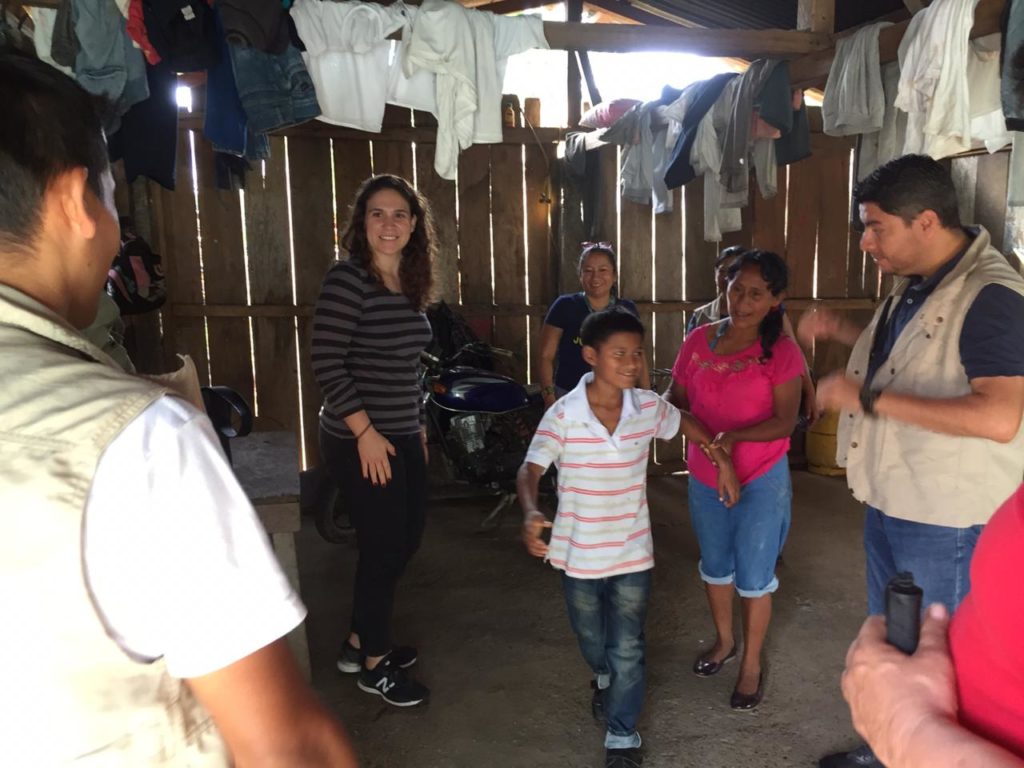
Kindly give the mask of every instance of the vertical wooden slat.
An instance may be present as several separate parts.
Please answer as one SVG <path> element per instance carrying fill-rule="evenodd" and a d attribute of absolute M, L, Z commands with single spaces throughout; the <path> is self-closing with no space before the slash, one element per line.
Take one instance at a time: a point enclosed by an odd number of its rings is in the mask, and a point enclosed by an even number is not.
<path fill-rule="evenodd" d="M 650 301 L 653 297 L 652 266 L 653 253 L 652 232 L 652 206 L 623 200 L 621 204 L 620 234 L 622 251 L 620 255 L 621 264 L 619 278 L 620 293 L 625 297 L 638 301 Z"/>
<path fill-rule="evenodd" d="M 165 346 L 166 364 L 170 371 L 178 368 L 176 354 L 187 354 L 193 358 L 202 382 L 209 383 L 208 353 L 205 335 L 205 327 L 201 318 L 179 318 L 174 311 L 175 304 L 199 304 L 203 302 L 195 198 L 193 188 L 191 131 L 179 130 L 176 157 L 176 176 L 179 182 L 173 192 L 157 186 L 156 192 L 160 200 L 160 244 L 167 281 L 168 301 L 164 311 L 167 339 Z"/>
<path fill-rule="evenodd" d="M 265 164 L 265 173 L 251 174 L 247 182 L 245 197 L 245 219 L 251 300 L 254 305 L 291 305 L 293 301 L 293 278 L 291 266 L 291 244 L 289 240 L 289 218 L 285 138 L 271 137 L 271 157 Z M 254 346 L 255 387 L 258 400 L 257 428 L 265 430 L 293 430 L 298 434 L 298 374 L 296 361 L 294 322 L 293 318 L 274 318 L 258 317 L 251 320 Z M 306 198 L 303 193 L 297 203 Z"/>
<path fill-rule="evenodd" d="M 849 250 L 849 181 L 851 154 L 847 148 L 841 147 L 835 151 L 823 153 L 820 160 L 821 178 L 821 199 L 817 259 L 817 275 L 816 296 L 820 298 L 845 298 L 847 285 L 847 261 Z"/>
<path fill-rule="evenodd" d="M 792 165 L 789 172 L 788 219 L 786 258 L 789 269 L 789 296 L 793 298 L 809 298 L 813 296 L 814 264 L 817 245 L 819 216 L 821 201 L 819 157 L 815 155 Z"/>
<path fill-rule="evenodd" d="M 246 304 L 246 271 L 243 250 L 242 221 L 239 192 L 216 189 L 213 148 L 206 139 L 197 135 L 195 140 L 197 185 L 199 192 L 199 214 L 206 304 Z M 252 372 L 252 354 L 248 322 L 245 318 L 210 317 L 207 321 L 211 376 L 212 384 L 232 387 L 250 406 L 254 406 L 254 384 Z M 283 147 L 272 142 L 272 152 L 280 156 L 268 163 L 279 163 L 283 178 Z M 258 184 L 259 168 L 247 176 L 247 184 Z"/>
<path fill-rule="evenodd" d="M 542 195 L 552 196 L 547 162 L 544 153 L 548 152 L 554 157 L 554 146 L 542 148 L 535 145 L 526 145 L 524 174 L 527 257 L 528 265 L 527 303 L 532 306 L 548 306 L 556 295 L 556 269 L 552 249 L 552 238 L 549 225 L 551 203 L 542 201 Z M 530 371 L 535 381 L 539 367 L 539 342 L 543 315 L 535 314 L 528 317 L 531 361 Z"/>
<path fill-rule="evenodd" d="M 1004 250 L 1004 237 L 1007 214 L 1006 204 L 1010 153 L 1002 152 L 991 155 L 982 155 L 977 158 L 977 186 L 975 196 L 975 207 L 973 220 L 969 220 L 963 223 L 982 225 L 990 233 L 992 246 L 999 250 Z"/>
<path fill-rule="evenodd" d="M 707 243 L 704 239 L 704 193 L 702 184 L 690 184 L 683 188 L 683 196 L 685 211 L 685 228 L 684 237 L 686 262 L 685 267 L 684 298 L 689 301 L 708 301 L 715 297 L 717 291 L 714 275 L 714 262 L 718 251 L 716 243 Z"/>
<path fill-rule="evenodd" d="M 494 260 L 494 304 L 499 305 L 526 305 L 526 265 L 523 196 L 523 166 L 521 146 L 500 144 L 491 148 L 492 187 L 491 192 Z M 521 316 L 499 316 L 494 319 L 494 341 L 497 346 L 511 350 L 515 356 L 512 360 L 499 360 L 502 370 L 520 382 L 525 380 L 527 351 L 526 342 L 526 318 Z"/>
<path fill-rule="evenodd" d="M 620 261 L 619 288 L 621 296 L 637 301 L 649 301 L 653 299 L 652 263 L 653 259 L 652 224 L 652 206 L 622 199 L 620 215 L 620 241 L 622 249 L 619 255 Z M 646 330 L 644 349 L 646 359 L 650 361 L 654 359 L 653 344 L 653 313 L 641 310 L 640 318 Z M 650 461 L 654 460 L 653 450 Z"/>
<path fill-rule="evenodd" d="M 459 214 L 458 232 L 460 249 L 460 269 L 463 304 L 493 304 L 491 263 L 490 212 L 491 167 L 491 145 L 474 145 L 460 155 L 458 176 Z M 477 334 L 489 340 L 493 332 L 489 318 L 469 317 Z"/>
<path fill-rule="evenodd" d="M 324 274 L 334 258 L 334 228 L 332 200 L 331 149 L 329 139 L 292 137 L 287 142 L 292 203 L 292 229 L 296 296 L 299 306 L 315 303 Z M 302 399 L 301 421 L 303 429 L 306 467 L 317 464 L 319 459 L 318 418 L 321 396 L 312 372 L 311 361 L 312 318 L 299 317 L 298 324 L 300 391 Z M 257 359 L 258 371 L 261 362 Z"/>
<path fill-rule="evenodd" d="M 392 174 L 404 178 L 412 185 L 413 179 L 413 159 L 412 144 L 402 141 L 387 141 L 373 140 L 373 175 L 386 174 Z"/>
<path fill-rule="evenodd" d="M 767 200 L 763 198 L 756 184 L 751 194 L 752 200 L 752 244 L 754 248 L 771 251 L 785 257 L 786 240 L 785 233 L 787 190 L 787 168 L 778 168 L 777 185 L 777 194 Z"/>
<path fill-rule="evenodd" d="M 345 230 L 351 215 L 350 206 L 359 187 L 372 173 L 370 150 L 370 141 L 339 141 L 334 142 L 334 155 L 335 195 L 337 207 L 337 224 L 339 241 Z"/>
<path fill-rule="evenodd" d="M 433 216 L 437 246 L 436 260 L 434 266 L 435 288 L 434 295 L 437 300 L 443 300 L 451 305 L 457 305 L 459 301 L 458 250 L 458 233 L 456 215 L 456 184 L 452 181 L 442 179 L 434 170 L 435 144 L 422 143 L 417 145 L 416 157 L 418 190 L 427 200 Z"/>
<path fill-rule="evenodd" d="M 671 213 L 654 216 L 654 260 L 655 272 L 654 298 L 658 301 L 678 301 L 683 299 L 683 208 L 684 204 L 682 188 L 672 191 L 673 197 L 673 209 Z"/>
<path fill-rule="evenodd" d="M 552 220 L 558 222 L 558 242 L 561 246 L 556 260 L 557 278 L 557 293 L 565 293 L 575 291 L 579 287 L 577 266 L 581 242 L 588 236 L 583 227 L 582 208 L 582 191 L 579 184 L 568 178 L 568 173 L 560 162 L 554 166 L 554 174 L 558 180 L 558 187 L 560 194 L 556 196 L 558 217 Z M 614 185 L 604 194 L 611 194 L 615 189 Z"/>
<path fill-rule="evenodd" d="M 600 178 L 603 192 L 600 216 L 601 222 L 600 233 L 597 239 L 610 242 L 617 248 L 621 247 L 619 240 L 619 215 L 618 208 L 620 199 L 619 184 L 619 147 L 615 145 L 609 145 L 598 150 L 600 157 Z M 577 243 L 577 256 L 579 252 Z"/>

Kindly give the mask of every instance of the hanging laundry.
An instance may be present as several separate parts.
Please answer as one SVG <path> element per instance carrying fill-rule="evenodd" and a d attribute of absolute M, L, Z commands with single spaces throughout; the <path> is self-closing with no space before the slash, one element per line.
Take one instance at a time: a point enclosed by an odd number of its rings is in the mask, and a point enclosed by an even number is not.
<path fill-rule="evenodd" d="M 723 138 L 721 175 L 724 188 L 723 203 L 724 207 L 744 207 L 747 201 L 750 169 L 749 159 L 751 116 L 757 98 L 772 73 L 779 64 L 779 60 L 763 59 L 753 62 L 737 81 L 737 85 L 733 90 L 730 119 Z"/>
<path fill-rule="evenodd" d="M 148 39 L 161 58 L 178 72 L 203 71 L 216 64 L 219 56 L 219 46 L 215 33 L 214 12 L 206 0 L 143 0 L 143 19 Z"/>
<path fill-rule="evenodd" d="M 842 136 L 877 132 L 881 129 L 885 115 L 885 97 L 882 86 L 879 47 L 879 34 L 882 28 L 891 26 L 891 22 L 880 22 L 863 28 L 853 35 L 839 40 L 827 80 L 822 107 L 823 129 L 827 135 Z"/>
<path fill-rule="evenodd" d="M 128 11 L 128 17 L 126 23 L 126 29 L 135 46 L 141 50 L 148 64 L 153 65 L 158 64 L 162 59 L 149 39 L 145 25 L 143 5 L 143 0 L 131 0 Z"/>
<path fill-rule="evenodd" d="M 939 158 L 970 149 L 971 121 L 967 75 L 969 49 L 968 42 L 977 0 L 937 0 L 913 16 L 899 46 L 900 80 L 896 106 L 909 114 L 904 154 L 923 153 Z"/>
<path fill-rule="evenodd" d="M 33 42 L 37 57 L 42 61 L 60 70 L 68 75 L 74 75 L 71 66 L 65 66 L 55 61 L 52 56 L 52 48 L 54 28 L 57 16 L 57 9 L 35 7 L 32 12 L 34 26 L 33 35 Z"/>
<path fill-rule="evenodd" d="M 404 11 L 404 20 L 401 39 L 395 43 L 388 72 L 387 95 L 386 99 L 387 103 L 406 108 L 428 112 L 437 117 L 436 87 L 436 73 L 423 69 L 418 69 L 410 75 L 405 74 L 402 64 L 406 57 L 406 49 L 411 38 L 413 26 L 418 9 L 413 6 L 405 6 Z"/>
<path fill-rule="evenodd" d="M 548 48 L 541 20 L 533 16 L 509 18 L 465 8 L 456 3 L 443 0 L 424 0 L 413 23 L 412 33 L 404 47 L 401 65 L 407 78 L 421 69 L 436 74 L 436 115 L 439 123 L 435 156 L 435 169 L 442 178 L 455 179 L 459 153 L 474 143 L 496 143 L 502 141 L 502 117 L 500 104 L 506 60 L 511 55 L 533 47 Z"/>
<path fill-rule="evenodd" d="M 600 238 L 603 224 L 602 214 L 603 210 L 604 186 L 601 182 L 601 152 L 597 149 L 586 151 L 586 133 L 578 132 L 568 132 L 565 139 L 565 155 L 563 159 L 564 165 L 567 170 L 566 177 L 575 188 L 582 202 L 583 216 L 583 237 L 588 240 L 596 240 Z"/>
<path fill-rule="evenodd" d="M 54 21 L 51 46 L 51 56 L 57 64 L 67 67 L 73 67 L 79 50 L 79 45 L 74 29 L 74 15 L 71 0 L 59 0 Z"/>
<path fill-rule="evenodd" d="M 499 143 L 503 140 L 501 100 L 507 63 L 510 56 L 535 48 L 549 49 L 543 30 L 543 22 L 540 16 L 532 15 L 509 17 L 473 9 L 469 15 L 476 43 L 475 60 L 475 79 L 477 95 L 477 108 L 474 121 L 473 143 Z"/>
<path fill-rule="evenodd" d="M 176 96 L 177 74 L 166 63 L 147 67 L 148 98 L 132 106 L 122 118 L 120 130 L 109 137 L 108 147 L 111 160 L 123 159 L 126 178 L 129 183 L 143 175 L 170 190 L 175 189 L 177 139 L 178 135 L 178 109 Z"/>
<path fill-rule="evenodd" d="M 989 153 L 993 153 L 1010 144 L 1012 139 L 1007 129 L 1001 101 L 1000 84 L 1000 65 L 1001 37 L 998 33 L 970 40 L 967 71 L 968 91 L 970 98 L 971 133 L 972 148 L 982 143 Z"/>
<path fill-rule="evenodd" d="M 882 66 L 881 73 L 882 85 L 886 107 L 882 126 L 879 131 L 863 134 L 859 138 L 858 151 L 856 155 L 856 177 L 859 182 L 883 164 L 902 155 L 906 137 L 907 114 L 895 107 L 895 101 L 898 91 L 900 75 L 899 64 L 894 61 Z"/>
<path fill-rule="evenodd" d="M 1020 0 L 1008 0 L 1003 14 L 1001 28 L 1002 39 L 1001 70 L 1001 99 L 1008 129 L 1014 131 L 1024 131 L 1024 3 Z"/>
<path fill-rule="evenodd" d="M 386 37 L 404 25 L 405 19 L 401 2 L 387 7 L 375 3 L 353 2 L 322 2 L 318 0 L 297 0 L 290 11 L 296 29 L 306 48 L 302 58 L 308 68 L 322 112 L 319 119 L 325 122 L 380 133 L 386 102 L 390 44 Z"/>
<path fill-rule="evenodd" d="M 247 128 L 250 132 L 263 134 L 306 122 L 320 116 L 321 112 L 313 82 L 303 62 L 302 56 L 292 45 L 287 47 L 285 53 L 278 55 L 264 52 L 255 48 L 235 46 L 228 44 L 238 94 L 247 118 Z"/>
<path fill-rule="evenodd" d="M 118 131 L 121 116 L 135 104 L 149 97 L 145 61 L 140 51 L 133 46 L 126 30 L 125 21 L 114 0 L 77 0 L 73 5 L 74 31 L 79 47 L 74 66 L 75 77 L 85 90 L 109 100 L 114 106 L 112 114 L 108 116 L 104 127 L 108 135 Z"/>
<path fill-rule="evenodd" d="M 232 45 L 255 48 L 268 53 L 284 54 L 289 44 L 289 35 L 286 9 L 280 0 L 218 0 L 217 6 L 221 17 L 228 43 Z"/>
<path fill-rule="evenodd" d="M 723 73 L 694 85 L 694 90 L 681 116 L 676 118 L 681 124 L 681 130 L 672 151 L 664 179 L 668 188 L 673 189 L 683 185 L 696 177 L 696 173 L 690 160 L 690 156 L 701 122 L 716 102 L 727 84 L 738 75 L 734 73 Z"/>

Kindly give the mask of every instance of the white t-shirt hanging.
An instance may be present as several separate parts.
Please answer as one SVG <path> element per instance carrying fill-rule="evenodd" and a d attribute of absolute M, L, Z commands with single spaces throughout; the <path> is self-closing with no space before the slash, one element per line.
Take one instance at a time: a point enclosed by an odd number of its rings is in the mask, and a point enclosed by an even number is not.
<path fill-rule="evenodd" d="M 387 90 L 387 103 L 407 108 L 424 111 L 437 115 L 436 76 L 434 72 L 423 69 L 417 69 L 410 75 L 406 75 L 402 68 L 406 55 L 405 50 L 412 33 L 412 27 L 415 21 L 417 11 L 415 7 L 405 6 L 405 22 L 402 29 L 402 39 L 395 44 L 389 68 Z"/>
<path fill-rule="evenodd" d="M 380 132 L 387 98 L 388 72 L 391 44 L 386 38 L 404 24 L 403 7 L 400 3 L 386 7 L 375 3 L 353 2 L 322 2 L 318 0 L 297 0 L 290 11 L 299 35 L 307 49 L 302 55 L 314 85 L 322 113 L 318 120 L 372 132 Z"/>
<path fill-rule="evenodd" d="M 473 143 L 499 143 L 503 140 L 501 100 L 508 57 L 534 48 L 549 49 L 548 44 L 544 35 L 542 18 L 534 15 L 508 17 L 481 11 L 469 13 L 476 44 L 476 81 L 478 105 L 474 123 Z"/>

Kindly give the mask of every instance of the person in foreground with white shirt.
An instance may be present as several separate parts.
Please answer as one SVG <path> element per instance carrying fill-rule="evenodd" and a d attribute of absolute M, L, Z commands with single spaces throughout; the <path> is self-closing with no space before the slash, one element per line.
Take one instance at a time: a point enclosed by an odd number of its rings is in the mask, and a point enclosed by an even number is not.
<path fill-rule="evenodd" d="M 593 371 L 584 375 L 577 386 L 546 411 L 519 471 L 517 488 L 524 512 L 523 540 L 529 552 L 561 570 L 569 617 L 583 656 L 594 673 L 592 707 L 594 718 L 605 721 L 606 768 L 635 768 L 642 763 L 641 739 L 636 727 L 645 696 L 645 651 L 644 626 L 654 561 L 650 518 L 646 498 L 646 471 L 652 438 L 671 439 L 680 430 L 680 412 L 653 392 L 635 387 L 636 377 L 643 367 L 643 324 L 628 311 L 614 308 L 590 314 L 581 326 L 582 355 Z M 559 503 L 553 524 L 538 510 L 538 482 L 552 462 L 558 467 Z M 540 538 L 545 528 L 552 528 L 549 545 Z"/>
<path fill-rule="evenodd" d="M 207 417 L 157 384 L 127 374 L 78 331 L 90 324 L 120 235 L 102 123 L 103 105 L 62 72 L 20 54 L 0 53 L 0 100 L 7 110 L 0 124 L 0 362 L 4 374 L 0 397 L 0 504 L 8 520 L 0 548 L 0 605 L 6 618 L 0 673 L 6 683 L 0 699 L 5 725 L 0 760 L 3 765 L 150 766 L 356 766 L 356 758 L 342 727 L 321 705 L 302 678 L 283 637 L 305 617 L 305 609 L 280 570 L 256 515 L 230 470 Z"/>

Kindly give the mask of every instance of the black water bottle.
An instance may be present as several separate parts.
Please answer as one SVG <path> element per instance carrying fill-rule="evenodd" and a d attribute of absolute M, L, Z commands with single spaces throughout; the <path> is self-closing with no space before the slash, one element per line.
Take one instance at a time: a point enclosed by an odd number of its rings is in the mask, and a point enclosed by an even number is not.
<path fill-rule="evenodd" d="M 914 654 L 919 641 L 923 590 L 914 583 L 912 572 L 900 572 L 887 584 L 885 594 L 885 611 L 887 634 L 887 642 L 907 654 Z"/>

